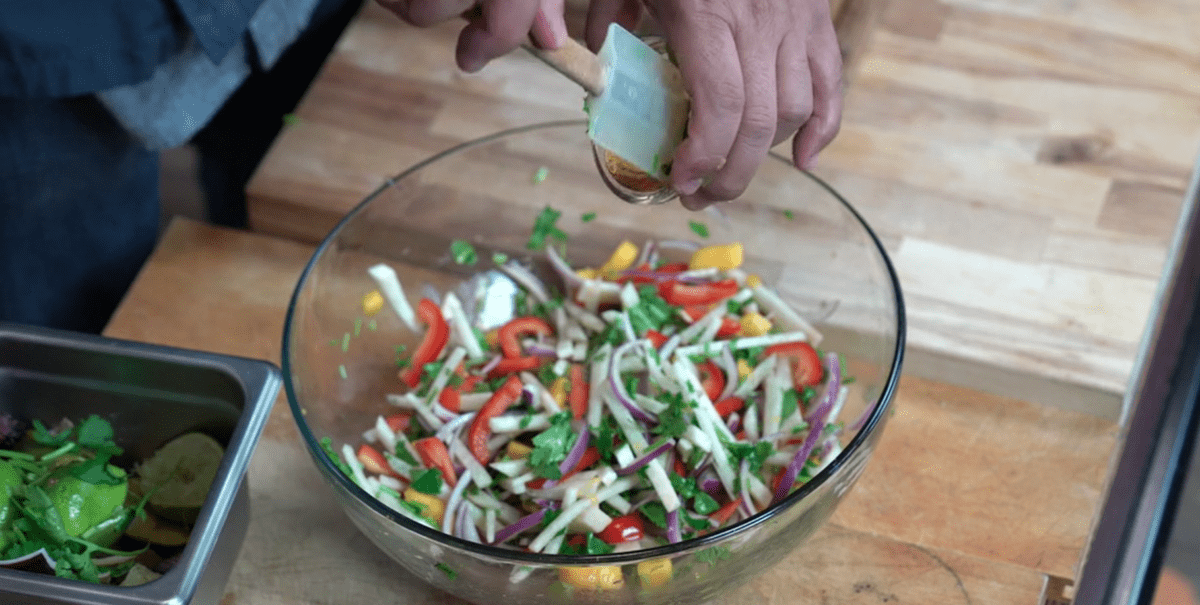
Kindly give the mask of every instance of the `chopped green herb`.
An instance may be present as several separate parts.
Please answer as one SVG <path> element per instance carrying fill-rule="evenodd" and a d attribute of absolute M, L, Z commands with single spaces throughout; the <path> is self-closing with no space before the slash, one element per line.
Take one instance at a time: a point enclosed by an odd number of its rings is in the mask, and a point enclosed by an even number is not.
<path fill-rule="evenodd" d="M 689 221 L 689 225 L 692 231 L 701 237 L 705 238 L 709 237 L 709 231 L 708 226 L 704 223 L 697 221 Z"/>
<path fill-rule="evenodd" d="M 542 166 L 538 168 L 533 177 L 534 184 L 539 184 L 545 181 L 549 174 L 549 170 L 547 166 Z"/>
<path fill-rule="evenodd" d="M 705 492 L 699 490 L 695 495 L 693 502 L 693 507 L 697 513 L 704 515 L 708 515 L 717 511 L 720 506 L 715 499 Z"/>
<path fill-rule="evenodd" d="M 417 466 L 420 464 L 404 444 L 398 440 L 395 449 L 395 453 L 396 457 L 412 466 Z"/>
<path fill-rule="evenodd" d="M 761 441 L 754 444 L 736 443 L 729 443 L 727 447 L 733 463 L 738 464 L 744 459 L 749 461 L 749 469 L 751 473 L 758 473 L 766 459 L 775 451 L 770 442 L 766 441 Z"/>
<path fill-rule="evenodd" d="M 781 419 L 786 419 L 795 414 L 798 408 L 798 403 L 799 397 L 797 393 L 794 389 L 789 389 L 784 392 L 781 407 Z"/>
<path fill-rule="evenodd" d="M 359 337 L 361 333 L 362 323 L 362 318 L 356 318 L 354 321 L 354 328 L 353 332 L 355 337 Z"/>
<path fill-rule="evenodd" d="M 443 484 L 443 479 L 441 471 L 437 469 L 431 468 L 424 471 L 414 478 L 411 487 L 418 492 L 429 495 L 438 495 L 441 491 Z"/>
<path fill-rule="evenodd" d="M 492 256 L 493 263 L 497 265 L 503 265 L 509 259 L 508 255 L 502 252 L 494 252 Z"/>
<path fill-rule="evenodd" d="M 532 440 L 534 447 L 529 456 L 529 462 L 533 467 L 535 475 L 548 479 L 556 480 L 562 477 L 558 467 L 575 441 L 571 428 L 571 413 L 565 411 L 554 415 L 550 418 L 551 426 L 536 436 Z"/>
<path fill-rule="evenodd" d="M 784 210 L 783 213 L 784 217 L 788 219 L 789 220 L 794 220 L 795 216 L 793 211 L 789 209 L 790 210 Z"/>
<path fill-rule="evenodd" d="M 662 393 L 657 398 L 668 403 L 668 407 L 659 417 L 659 422 L 652 430 L 653 434 L 677 438 L 684 434 L 690 424 L 686 412 L 687 406 L 681 396 L 677 394 Z"/>
<path fill-rule="evenodd" d="M 609 554 L 614 550 L 614 546 L 607 543 L 596 537 L 593 533 L 589 532 L 587 535 L 586 544 L 586 554 L 591 555 L 596 555 Z"/>
<path fill-rule="evenodd" d="M 695 556 L 698 561 L 707 563 L 711 566 L 722 560 L 727 559 L 732 555 L 728 547 L 720 546 L 715 546 L 696 552 Z"/>
<path fill-rule="evenodd" d="M 642 514 L 656 526 L 663 529 L 667 528 L 665 507 L 658 500 L 645 503 L 640 510 Z"/>
<path fill-rule="evenodd" d="M 353 473 L 350 468 L 335 451 L 333 447 L 331 438 L 327 436 L 320 440 L 320 444 L 326 455 L 333 464 L 347 477 L 352 477 Z"/>
<path fill-rule="evenodd" d="M 469 242 L 460 239 L 452 240 L 451 247 L 451 251 L 456 263 L 462 265 L 472 265 L 476 263 L 478 259 L 477 253 L 475 249 Z"/>
<path fill-rule="evenodd" d="M 526 245 L 529 250 L 539 250 L 544 249 L 548 237 L 562 241 L 567 240 L 567 235 L 555 225 L 562 212 L 547 206 L 537 215 L 531 235 Z"/>
<path fill-rule="evenodd" d="M 302 121 L 298 116 L 293 113 L 287 113 L 282 116 L 282 122 L 287 126 L 293 126 L 298 124 Z"/>
<path fill-rule="evenodd" d="M 597 212 L 586 212 L 581 215 L 580 220 L 585 223 L 593 221 L 597 216 Z"/>
<path fill-rule="evenodd" d="M 378 327 L 376 319 L 372 319 L 368 322 L 367 326 L 370 331 L 376 331 Z"/>
<path fill-rule="evenodd" d="M 440 562 L 435 565 L 435 567 L 444 573 L 447 577 L 449 579 L 453 581 L 457 578 L 458 573 L 445 564 Z"/>
<path fill-rule="evenodd" d="M 347 370 L 344 364 L 339 364 L 338 369 L 339 374 L 342 379 L 348 378 Z"/>

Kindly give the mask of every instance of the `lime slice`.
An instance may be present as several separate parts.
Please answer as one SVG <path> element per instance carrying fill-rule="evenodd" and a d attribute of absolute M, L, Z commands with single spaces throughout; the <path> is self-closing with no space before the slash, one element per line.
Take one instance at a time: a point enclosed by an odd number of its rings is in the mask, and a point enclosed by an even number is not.
<path fill-rule="evenodd" d="M 213 438 L 205 434 L 192 432 L 184 434 L 168 442 L 143 463 L 139 470 L 139 492 L 152 492 L 148 502 L 148 508 L 166 519 L 182 523 L 190 524 L 194 522 L 215 478 L 224 453 L 223 447 Z"/>
<path fill-rule="evenodd" d="M 167 521 L 151 513 L 146 513 L 144 517 L 135 517 L 125 531 L 125 535 L 140 540 L 169 547 L 182 546 L 187 542 L 190 532 L 188 527 Z"/>

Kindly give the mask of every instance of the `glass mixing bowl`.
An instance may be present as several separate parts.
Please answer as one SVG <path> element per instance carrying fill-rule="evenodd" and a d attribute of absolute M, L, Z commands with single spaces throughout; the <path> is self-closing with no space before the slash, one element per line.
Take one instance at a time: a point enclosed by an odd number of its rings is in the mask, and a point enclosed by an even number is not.
<path fill-rule="evenodd" d="M 366 536 L 412 574 L 442 590 L 476 603 L 702 603 L 758 575 L 804 541 L 827 519 L 861 473 L 885 426 L 900 372 L 905 330 L 903 302 L 895 271 L 877 237 L 850 204 L 819 179 L 774 156 L 764 163 L 746 194 L 716 210 L 692 213 L 675 204 L 636 207 L 615 199 L 597 172 L 583 122 L 560 122 L 513 129 L 450 149 L 414 166 L 382 186 L 345 217 L 322 242 L 300 278 L 289 308 L 282 344 L 286 395 L 304 443 L 340 506 Z M 371 317 L 364 315 L 363 295 L 376 287 L 366 268 L 383 261 L 395 268 L 414 307 L 423 295 L 457 290 L 476 274 L 494 269 L 493 254 L 524 261 L 550 283 L 554 281 L 544 253 L 525 248 L 536 217 L 547 205 L 562 212 L 556 225 L 565 233 L 567 252 L 574 266 L 600 266 L 621 241 L 674 240 L 704 243 L 742 242 L 746 267 L 823 332 L 821 348 L 844 354 L 846 373 L 855 377 L 840 418 L 845 424 L 841 453 L 806 484 L 756 516 L 696 539 L 640 551 L 584 556 L 536 554 L 467 541 L 416 523 L 381 503 L 343 475 L 325 453 L 320 440 L 356 446 L 378 415 L 394 410 L 384 395 L 402 390 L 397 378 L 396 345 L 412 348 L 420 341 L 388 308 Z M 561 569 L 583 567 L 621 574 L 615 590 L 580 590 L 560 581 Z M 458 264 L 451 250 L 454 239 L 470 242 L 479 256 L 475 265 Z M 638 572 L 652 567 L 669 570 L 664 583 L 642 581 Z"/>

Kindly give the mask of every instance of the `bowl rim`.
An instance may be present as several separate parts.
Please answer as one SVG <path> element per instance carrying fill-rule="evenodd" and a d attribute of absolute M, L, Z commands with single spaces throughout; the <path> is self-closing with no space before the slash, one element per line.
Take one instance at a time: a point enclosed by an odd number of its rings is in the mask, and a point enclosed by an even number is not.
<path fill-rule="evenodd" d="M 530 124 L 506 129 L 452 146 L 417 163 L 388 179 L 347 213 L 317 246 L 299 277 L 288 305 L 283 332 L 281 358 L 284 391 L 295 423 L 309 452 L 325 475 L 333 477 L 340 487 L 377 514 L 418 535 L 442 545 L 466 551 L 474 555 L 515 563 L 542 566 L 588 566 L 625 564 L 650 559 L 664 558 L 721 544 L 762 524 L 797 505 L 839 472 L 873 434 L 875 428 L 890 409 L 898 387 L 906 342 L 906 312 L 898 274 L 882 242 L 857 209 L 822 179 L 805 170 L 795 168 L 789 160 L 772 151 L 768 156 L 795 169 L 832 195 L 858 222 L 873 243 L 890 279 L 896 310 L 896 339 L 888 374 L 872 411 L 860 429 L 837 457 L 813 478 L 779 502 L 751 517 L 700 537 L 646 549 L 598 555 L 571 555 L 536 553 L 468 541 L 416 522 L 393 510 L 368 493 L 341 472 L 325 452 L 305 421 L 293 384 L 289 352 L 292 342 L 292 327 L 298 301 L 316 265 L 344 227 L 382 193 L 426 166 L 451 155 L 504 138 L 545 129 L 586 126 L 586 120 L 559 120 Z"/>

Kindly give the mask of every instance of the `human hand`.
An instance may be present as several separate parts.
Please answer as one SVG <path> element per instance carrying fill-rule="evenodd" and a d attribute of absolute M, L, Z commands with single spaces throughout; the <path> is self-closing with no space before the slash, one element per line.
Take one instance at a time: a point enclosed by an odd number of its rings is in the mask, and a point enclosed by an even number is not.
<path fill-rule="evenodd" d="M 461 16 L 467 18 L 467 23 L 461 31 L 457 43 L 456 60 L 459 67 L 468 72 L 477 72 L 490 61 L 513 50 L 531 36 L 537 45 L 546 49 L 557 49 L 568 37 L 564 16 L 564 0 L 377 0 L 380 4 L 410 24 L 420 27 L 427 27 Z"/>
<path fill-rule="evenodd" d="M 835 136 L 840 126 L 842 101 L 840 52 L 826 0 L 645 0 L 660 25 L 676 59 L 692 102 L 687 135 L 676 151 L 671 177 L 685 207 L 696 210 L 715 202 L 731 200 L 742 194 L 772 147 L 792 137 L 792 160 L 798 168 L 812 169 L 816 156 Z M 632 0 L 591 0 L 587 41 L 596 49 L 604 39 L 605 18 L 629 14 Z"/>

